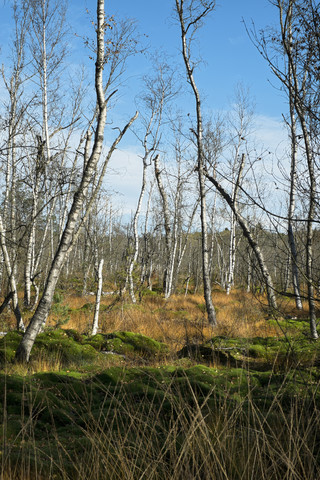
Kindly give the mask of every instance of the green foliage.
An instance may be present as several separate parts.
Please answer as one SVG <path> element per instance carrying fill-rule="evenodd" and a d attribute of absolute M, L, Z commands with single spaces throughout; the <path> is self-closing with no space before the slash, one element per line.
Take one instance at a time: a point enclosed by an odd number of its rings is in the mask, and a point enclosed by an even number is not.
<path fill-rule="evenodd" d="M 94 305 L 91 303 L 85 303 L 81 308 L 81 310 L 88 311 L 93 311 Z"/>
<path fill-rule="evenodd" d="M 198 302 L 197 307 L 204 315 L 206 312 L 206 307 L 205 303 L 199 303 Z"/>
<path fill-rule="evenodd" d="M 159 295 L 159 293 L 155 291 L 145 287 L 142 287 L 139 291 L 139 295 L 142 297 L 154 297 Z"/>

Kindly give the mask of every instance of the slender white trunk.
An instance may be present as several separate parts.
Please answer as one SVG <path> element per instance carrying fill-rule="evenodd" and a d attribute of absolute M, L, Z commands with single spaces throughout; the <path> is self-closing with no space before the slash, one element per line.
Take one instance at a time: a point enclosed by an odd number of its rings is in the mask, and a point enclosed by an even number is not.
<path fill-rule="evenodd" d="M 35 251 L 36 223 L 39 194 L 39 184 L 40 176 L 38 170 L 43 159 L 38 156 L 37 160 L 35 185 L 33 187 L 33 202 L 31 214 L 30 225 L 30 229 L 27 247 L 26 256 L 24 276 L 25 277 L 24 300 L 25 306 L 30 307 L 31 303 L 31 291 L 32 279 L 35 273 L 34 269 L 35 265 L 35 257 L 34 259 Z"/>
<path fill-rule="evenodd" d="M 301 127 L 305 151 L 305 156 L 307 163 L 307 169 L 309 177 L 309 201 L 306 238 L 306 273 L 308 292 L 308 298 L 310 322 L 310 330 L 312 339 L 318 339 L 316 309 L 314 294 L 313 261 L 313 223 L 315 218 L 316 200 L 316 183 L 314 154 L 311 143 L 311 135 L 316 132 L 311 133 L 313 120 L 309 118 L 309 124 L 307 124 L 308 115 L 308 109 L 306 109 L 307 97 L 311 92 L 309 84 L 309 64 L 311 57 L 312 51 L 307 52 L 303 60 L 303 71 L 299 74 L 298 69 L 300 65 L 295 53 L 292 48 L 292 26 L 293 10 L 295 6 L 295 2 L 291 0 L 286 4 L 279 1 L 278 4 L 283 48 L 288 62 L 288 66 L 290 77 L 290 83 L 289 94 L 291 99 Z M 283 79 L 276 68 L 272 68 L 274 72 L 287 88 L 287 78 Z M 286 15 L 283 13 L 286 7 Z"/>
<path fill-rule="evenodd" d="M 130 261 L 128 272 L 129 290 L 130 297 L 132 302 L 136 304 L 136 300 L 134 292 L 133 271 L 135 265 L 138 257 L 139 249 L 139 241 L 138 226 L 138 222 L 140 214 L 146 187 L 146 171 L 147 167 L 146 158 L 143 158 L 143 167 L 142 184 L 136 211 L 134 216 L 133 223 L 134 247 L 134 251 Z"/>
<path fill-rule="evenodd" d="M 97 274 L 98 276 L 98 283 L 96 297 L 95 309 L 93 322 L 92 331 L 92 336 L 96 335 L 98 331 L 99 323 L 99 315 L 101 298 L 103 281 L 102 271 L 103 269 L 104 259 L 101 259 L 99 265 Z"/>
<path fill-rule="evenodd" d="M 166 192 L 162 181 L 162 177 L 159 164 L 159 153 L 154 159 L 154 163 L 155 175 L 157 182 L 158 187 L 162 202 L 162 207 L 164 220 L 165 238 L 165 252 L 166 250 L 165 259 L 165 265 L 163 281 L 163 289 L 166 299 L 167 297 L 169 281 L 170 256 L 172 240 L 172 236 L 170 222 L 170 216 L 168 200 Z"/>
<path fill-rule="evenodd" d="M 105 22 L 104 0 L 98 0 L 97 5 L 97 55 L 95 67 L 95 83 L 98 109 L 99 109 L 95 134 L 94 143 L 90 157 L 84 169 L 79 187 L 75 193 L 66 224 L 49 272 L 41 299 L 35 312 L 29 324 L 25 334 L 16 352 L 16 359 L 23 362 L 28 361 L 35 339 L 46 320 L 51 306 L 56 285 L 60 275 L 61 270 L 67 257 L 75 243 L 78 237 L 80 230 L 77 226 L 82 225 L 82 220 L 86 221 L 86 215 L 80 220 L 80 214 L 87 198 L 88 191 L 96 170 L 98 162 L 101 156 L 104 137 L 107 109 L 104 92 L 103 83 L 103 73 L 105 57 L 104 44 Z M 126 131 L 135 119 L 137 115 L 135 115 L 120 133 L 109 151 L 102 168 L 102 173 L 104 173 L 109 159 L 116 146 Z M 92 195 L 87 204 L 86 214 L 89 214 L 90 209 L 95 199 L 95 195 Z M 102 177 L 98 183 L 99 188 L 102 181 Z"/>
<path fill-rule="evenodd" d="M 10 287 L 12 295 L 13 308 L 16 319 L 17 330 L 25 331 L 25 328 L 20 311 L 18 299 L 18 294 L 15 277 L 14 273 L 12 269 L 10 259 L 6 245 L 6 241 L 4 225 L 3 224 L 2 217 L 0 214 L 0 244 L 2 253 L 4 260 L 9 282 Z"/>
<path fill-rule="evenodd" d="M 154 186 L 154 182 L 152 182 L 150 187 L 147 204 L 144 226 L 144 235 L 143 233 L 144 241 L 144 250 L 142 263 L 141 270 L 140 281 L 140 285 L 142 286 L 145 280 L 148 262 L 150 254 L 149 250 L 148 229 L 148 225 L 150 210 L 152 194 L 153 186 Z"/>
<path fill-rule="evenodd" d="M 297 252 L 295 239 L 293 229 L 293 220 L 295 208 L 296 187 L 297 173 L 296 169 L 297 159 L 297 145 L 296 124 L 294 100 L 293 75 L 291 63 L 289 62 L 288 71 L 289 69 L 289 96 L 290 118 L 291 155 L 290 189 L 288 216 L 288 240 L 291 256 L 292 280 L 295 298 L 296 306 L 299 311 L 303 309 L 300 293 L 300 288 L 299 275 L 297 261 Z M 291 8 L 289 14 L 288 20 L 289 19 L 289 43 L 288 47 L 291 56 L 292 53 L 292 36 L 291 13 Z"/>
<path fill-rule="evenodd" d="M 198 179 L 200 198 L 200 209 L 202 240 L 202 268 L 204 295 L 208 319 L 209 324 L 213 326 L 217 325 L 216 315 L 212 300 L 212 291 L 209 270 L 209 255 L 207 225 L 206 192 L 204 170 L 203 137 L 203 131 L 201 105 L 200 95 L 193 75 L 194 68 L 191 64 L 190 53 L 190 47 L 187 43 L 188 29 L 197 29 L 197 23 L 206 16 L 206 14 L 212 10 L 215 2 L 203 2 L 203 10 L 199 17 L 197 12 L 195 18 L 187 16 L 187 24 L 185 24 L 184 4 L 183 0 L 176 0 L 176 8 L 179 18 L 182 46 L 182 53 L 186 69 L 188 80 L 192 88 L 195 100 L 197 123 L 196 139 L 197 147 L 197 161 Z"/>
<path fill-rule="evenodd" d="M 229 266 L 227 283 L 226 288 L 226 294 L 229 295 L 232 287 L 234 283 L 234 270 L 235 262 L 236 240 L 236 223 L 234 214 L 231 212 L 230 232 L 229 253 Z"/>
<path fill-rule="evenodd" d="M 248 249 L 247 260 L 247 291 L 248 293 L 251 291 L 252 275 L 252 261 L 251 256 L 249 251 Z"/>

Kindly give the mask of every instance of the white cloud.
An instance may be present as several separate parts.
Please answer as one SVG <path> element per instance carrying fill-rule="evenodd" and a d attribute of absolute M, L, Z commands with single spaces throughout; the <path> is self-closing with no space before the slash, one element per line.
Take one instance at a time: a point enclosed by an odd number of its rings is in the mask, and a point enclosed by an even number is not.
<path fill-rule="evenodd" d="M 257 146 L 263 150 L 267 150 L 276 155 L 277 158 L 282 157 L 284 153 L 288 146 L 288 135 L 283 121 L 277 118 L 270 117 L 262 115 L 257 115 L 255 118 L 255 126 L 254 135 L 256 139 Z"/>
<path fill-rule="evenodd" d="M 116 150 L 113 155 L 109 163 L 108 169 L 106 174 L 105 183 L 112 196 L 112 202 L 117 208 L 121 208 L 123 214 L 128 215 L 135 211 L 141 188 L 142 176 L 142 161 L 134 147 L 130 148 Z"/>
<path fill-rule="evenodd" d="M 114 207 L 120 210 L 125 217 L 130 218 L 130 215 L 135 212 L 140 192 L 142 179 L 142 163 L 137 146 L 132 145 L 125 148 L 116 150 L 110 160 L 105 179 L 105 184 L 110 193 Z M 283 157 L 288 145 L 288 141 L 287 132 L 283 122 L 279 119 L 262 115 L 256 115 L 255 122 L 254 136 L 257 153 L 262 152 L 271 153 L 265 156 L 264 167 L 268 170 L 264 173 L 266 183 L 272 182 L 272 174 L 281 175 L 277 166 L 279 159 Z M 148 200 L 145 195 L 145 202 Z"/>

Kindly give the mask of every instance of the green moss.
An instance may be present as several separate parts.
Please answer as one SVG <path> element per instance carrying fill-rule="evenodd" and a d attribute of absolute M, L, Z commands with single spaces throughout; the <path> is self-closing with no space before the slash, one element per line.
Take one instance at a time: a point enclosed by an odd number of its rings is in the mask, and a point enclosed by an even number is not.
<path fill-rule="evenodd" d="M 199 364 L 188 368 L 170 366 L 137 368 L 127 368 L 113 367 L 91 377 L 84 378 L 71 372 L 64 372 L 57 374 L 49 372 L 22 377 L 15 375 L 0 375 L 0 394 L 1 402 L 6 397 L 7 427 L 6 431 L 8 439 L 15 443 L 10 451 L 11 460 L 14 461 L 15 444 L 20 449 L 32 448 L 38 453 L 37 462 L 45 462 L 49 455 L 56 461 L 67 462 L 83 452 L 84 445 L 91 453 L 89 440 L 92 434 L 102 434 L 118 439 L 121 434 L 134 445 L 136 440 L 135 433 L 129 438 L 128 428 L 136 418 L 143 418 L 144 435 L 148 435 L 148 428 L 159 428 L 159 432 L 152 430 L 159 441 L 166 442 L 166 434 L 178 418 L 187 419 L 189 411 L 192 416 L 201 410 L 202 417 L 207 423 L 210 415 L 221 412 L 223 408 L 231 412 L 242 405 L 244 415 L 256 405 L 255 416 L 263 412 L 266 418 L 271 421 L 269 410 L 272 405 L 275 425 L 278 419 L 274 408 L 278 405 L 282 412 L 289 409 L 293 398 L 306 399 L 305 404 L 319 401 L 319 370 L 314 368 L 310 371 L 283 373 L 249 371 L 241 368 L 214 368 Z M 251 401 L 249 410 L 246 406 Z M 33 432 L 29 439 L 28 432 Z M 185 442 L 181 437 L 181 445 Z"/>
<path fill-rule="evenodd" d="M 82 363 L 91 362 L 96 358 L 97 352 L 91 345 L 79 343 L 74 337 L 73 331 L 57 330 L 50 330 L 38 335 L 31 353 L 31 359 L 35 359 L 42 355 L 53 356 L 58 359 L 63 365 L 67 365 L 71 363 L 82 364 Z"/>
<path fill-rule="evenodd" d="M 21 341 L 23 334 L 20 332 L 14 331 L 10 331 L 5 336 L 0 339 L 0 364 L 3 365 L 7 362 L 12 362 L 14 358 L 16 350 L 18 346 Z"/>
<path fill-rule="evenodd" d="M 309 333 L 310 327 L 309 320 L 305 319 L 292 319 L 290 318 L 286 319 L 282 318 L 284 319 L 272 319 L 268 320 L 268 324 L 275 326 L 280 327 L 283 332 L 287 334 L 294 335 L 299 335 L 302 333 Z"/>
<path fill-rule="evenodd" d="M 77 342 L 82 344 L 86 338 L 86 336 L 81 334 L 77 331 L 74 329 L 64 329 L 63 332 L 68 335 L 67 336 L 71 338 Z"/>
<path fill-rule="evenodd" d="M 93 337 L 89 338 L 86 342 L 98 350 L 102 350 L 124 355 L 137 354 L 145 357 L 162 356 L 167 354 L 169 350 L 167 346 L 164 343 L 156 341 L 146 336 L 135 333 L 122 331 L 106 334 L 98 334 Z"/>

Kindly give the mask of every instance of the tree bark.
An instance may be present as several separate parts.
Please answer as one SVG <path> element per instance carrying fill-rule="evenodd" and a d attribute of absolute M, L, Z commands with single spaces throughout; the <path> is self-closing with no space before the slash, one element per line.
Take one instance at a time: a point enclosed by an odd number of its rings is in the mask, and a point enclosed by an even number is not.
<path fill-rule="evenodd" d="M 11 290 L 12 296 L 13 308 L 16 320 L 16 324 L 17 330 L 25 331 L 25 327 L 22 318 L 19 306 L 18 295 L 16 284 L 15 276 L 11 264 L 10 259 L 6 245 L 5 233 L 2 218 L 0 214 L 0 244 L 2 253 L 4 260 L 7 273 L 9 281 L 9 285 Z"/>
<path fill-rule="evenodd" d="M 212 183 L 222 196 L 225 200 L 233 212 L 242 230 L 244 235 L 256 256 L 258 263 L 264 282 L 267 292 L 268 301 L 270 308 L 277 309 L 277 305 L 274 286 L 273 285 L 272 279 L 265 262 L 263 254 L 258 244 L 255 240 L 246 221 L 238 211 L 234 201 L 216 179 L 205 172 L 206 178 Z"/>
<path fill-rule="evenodd" d="M 188 12 L 187 23 L 185 22 L 184 0 L 176 0 L 176 8 L 179 19 L 181 33 L 182 49 L 182 53 L 185 65 L 187 76 L 193 92 L 195 100 L 196 108 L 197 128 L 196 132 L 197 154 L 197 163 L 198 179 L 200 198 L 200 211 L 202 239 L 202 270 L 204 294 L 209 325 L 217 326 L 216 314 L 212 299 L 212 292 L 209 271 L 209 255 L 207 225 L 206 192 L 204 170 L 203 135 L 203 130 L 201 104 L 200 95 L 193 76 L 194 67 L 191 63 L 190 54 L 190 42 L 187 46 L 187 36 L 189 30 L 195 32 L 200 22 L 207 14 L 213 10 L 215 3 L 211 1 L 200 3 L 201 13 L 192 12 Z"/>
<path fill-rule="evenodd" d="M 163 281 L 163 291 L 165 295 L 165 298 L 168 298 L 170 259 L 171 248 L 172 238 L 170 222 L 170 217 L 169 206 L 166 192 L 162 181 L 161 172 L 159 166 L 159 155 L 158 153 L 154 159 L 155 178 L 156 177 L 158 187 L 162 202 L 163 215 L 164 219 L 165 239 L 165 248 L 166 252 L 165 259 L 165 267 Z"/>
<path fill-rule="evenodd" d="M 96 297 L 95 309 L 93 322 L 92 331 L 92 336 L 96 335 L 98 331 L 99 321 L 99 315 L 101 298 L 103 282 L 102 269 L 103 269 L 104 259 L 100 259 L 97 275 L 98 277 L 98 283 Z"/>
<path fill-rule="evenodd" d="M 104 0 L 98 0 L 97 5 L 97 52 L 95 68 L 95 85 L 98 109 L 97 122 L 94 138 L 94 142 L 91 154 L 86 165 L 85 165 L 80 184 L 74 196 L 66 224 L 48 274 L 43 294 L 36 310 L 29 324 L 25 334 L 16 352 L 16 360 L 20 362 L 25 362 L 29 361 L 31 350 L 35 340 L 42 326 L 46 321 L 52 302 L 55 289 L 60 273 L 68 254 L 71 250 L 77 237 L 76 227 L 80 219 L 79 217 L 86 200 L 88 189 L 93 179 L 102 150 L 107 111 L 103 85 L 104 53 L 105 14 L 104 7 Z M 93 197 L 88 202 L 86 214 L 88 214 L 93 202 Z M 106 158 L 109 159 L 109 153 Z"/>

